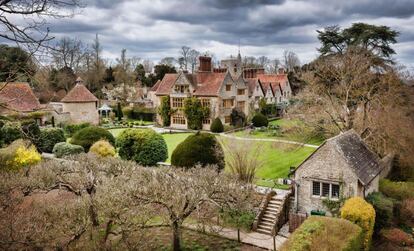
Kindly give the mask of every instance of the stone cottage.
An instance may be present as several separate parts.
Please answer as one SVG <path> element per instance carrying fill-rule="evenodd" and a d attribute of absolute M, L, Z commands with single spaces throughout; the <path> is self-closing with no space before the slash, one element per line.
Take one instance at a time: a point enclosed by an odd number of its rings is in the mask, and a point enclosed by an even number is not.
<path fill-rule="evenodd" d="M 85 87 L 81 78 L 76 79 L 76 84 L 61 101 L 62 105 L 62 113 L 70 113 L 70 123 L 83 123 L 87 122 L 95 125 L 99 124 L 98 99 Z"/>
<path fill-rule="evenodd" d="M 329 200 L 338 201 L 341 197 L 345 198 L 357 196 L 365 197 L 372 192 L 378 191 L 379 182 L 379 178 L 382 168 L 379 157 L 371 151 L 355 131 L 351 130 L 340 134 L 328 140 L 320 146 L 317 150 L 298 166 L 294 173 L 295 196 L 294 209 L 297 212 L 310 214 L 312 210 L 316 210 L 325 211 L 329 216 L 329 211 L 324 205 L 323 200 Z"/>

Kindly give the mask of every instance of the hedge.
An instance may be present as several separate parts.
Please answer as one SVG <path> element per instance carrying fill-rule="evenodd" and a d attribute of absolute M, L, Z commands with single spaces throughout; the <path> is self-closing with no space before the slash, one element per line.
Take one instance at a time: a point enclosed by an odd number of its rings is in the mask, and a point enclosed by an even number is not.
<path fill-rule="evenodd" d="M 102 128 L 93 126 L 91 126 L 82 129 L 75 133 L 71 139 L 70 143 L 73 144 L 82 146 L 85 150 L 87 152 L 88 152 L 91 146 L 96 142 L 103 139 L 107 140 L 107 141 L 113 145 L 115 145 L 115 139 L 112 134 L 108 131 Z"/>
<path fill-rule="evenodd" d="M 402 200 L 410 198 L 414 198 L 414 182 L 394 182 L 387 179 L 381 179 L 380 181 L 379 188 L 382 193 L 387 196 L 398 200 Z"/>
<path fill-rule="evenodd" d="M 224 155 L 223 150 L 221 146 L 218 142 L 214 135 L 206 133 L 198 133 L 188 137 L 176 147 L 172 154 L 171 158 L 171 162 L 173 166 L 191 168 L 198 164 L 203 166 L 208 165 L 216 165 L 219 170 L 224 169 L 225 164 L 224 159 Z"/>
<path fill-rule="evenodd" d="M 215 118 L 212 123 L 210 127 L 210 130 L 215 133 L 220 133 L 224 131 L 224 127 L 220 119 L 219 118 Z"/>
<path fill-rule="evenodd" d="M 129 119 L 138 120 L 149 121 L 153 121 L 156 113 L 155 112 L 153 109 L 142 107 L 138 107 L 130 108 L 132 107 L 127 107 L 123 109 L 122 110 L 123 114 Z"/>
<path fill-rule="evenodd" d="M 283 245 L 280 250 L 285 251 L 294 251 L 317 250 L 329 250 L 348 251 L 361 250 L 363 239 L 363 233 L 361 228 L 355 224 L 343 219 L 318 216 L 309 216 L 302 224 L 288 239 Z"/>
<path fill-rule="evenodd" d="M 0 128 L 0 146 L 4 145 L 8 145 L 14 141 L 23 137 L 20 127 L 20 125 L 18 122 L 2 121 L 2 125 Z"/>
<path fill-rule="evenodd" d="M 254 116 L 252 119 L 253 126 L 258 127 L 267 127 L 268 125 L 268 120 L 266 116 L 260 113 L 259 113 L 255 115 Z"/>
<path fill-rule="evenodd" d="M 168 151 L 166 142 L 162 136 L 151 129 L 126 129 L 120 133 L 116 140 L 116 146 L 119 147 L 119 156 L 123 159 L 129 160 L 133 160 L 138 163 L 147 166 L 152 166 L 157 164 L 157 162 L 164 162 L 168 157 Z"/>
<path fill-rule="evenodd" d="M 367 202 L 361 197 L 354 197 L 345 201 L 344 205 L 341 209 L 341 218 L 346 219 L 360 226 L 362 229 L 364 237 L 363 244 L 364 250 L 368 250 L 370 249 L 372 237 L 374 229 L 375 219 L 375 211 L 372 205 Z"/>
<path fill-rule="evenodd" d="M 39 144 L 38 143 L 39 149 L 42 152 L 52 153 L 54 145 L 57 143 L 66 141 L 63 130 L 59 128 L 43 128 L 40 133 Z"/>
<path fill-rule="evenodd" d="M 78 145 L 74 145 L 69 143 L 64 142 L 60 142 L 55 145 L 53 149 L 53 155 L 54 153 L 55 157 L 60 158 L 67 156 L 73 155 L 75 154 L 79 154 L 84 152 L 84 148 L 83 147 Z"/>
<path fill-rule="evenodd" d="M 90 123 L 81 123 L 79 124 L 68 124 L 64 126 L 64 131 L 67 135 L 69 137 L 73 136 L 76 132 L 84 128 L 91 126 Z"/>
<path fill-rule="evenodd" d="M 369 194 L 366 199 L 374 207 L 376 215 L 375 220 L 375 224 L 374 229 L 375 233 L 379 233 L 380 230 L 391 225 L 393 217 L 393 212 L 394 204 L 393 200 L 383 195 L 383 194 L 379 192 L 375 192 L 370 194 Z"/>
<path fill-rule="evenodd" d="M 102 157 L 110 157 L 115 156 L 116 152 L 115 149 L 108 141 L 104 140 L 100 140 L 100 141 L 95 142 L 91 147 L 89 151 L 90 152 Z"/>

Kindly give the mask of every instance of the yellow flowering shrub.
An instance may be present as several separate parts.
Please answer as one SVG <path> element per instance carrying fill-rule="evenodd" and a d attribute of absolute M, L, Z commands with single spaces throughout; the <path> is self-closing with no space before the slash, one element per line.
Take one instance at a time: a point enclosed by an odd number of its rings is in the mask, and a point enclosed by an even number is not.
<path fill-rule="evenodd" d="M 116 152 L 115 149 L 108 141 L 104 140 L 99 140 L 92 145 L 89 151 L 90 152 L 98 155 L 102 157 L 111 157 L 115 156 Z"/>
<path fill-rule="evenodd" d="M 22 140 L 17 140 L 7 147 L 0 150 L 0 160 L 1 164 L 0 167 L 9 169 L 16 170 L 22 167 L 29 166 L 37 163 L 41 161 L 41 156 L 33 145 L 31 147 L 29 143 Z"/>
<path fill-rule="evenodd" d="M 375 211 L 372 205 L 367 202 L 361 197 L 353 197 L 346 201 L 341 209 L 341 218 L 346 219 L 358 225 L 362 228 L 364 236 L 364 250 L 369 250 L 370 248 L 372 236 L 374 228 L 375 220 Z"/>

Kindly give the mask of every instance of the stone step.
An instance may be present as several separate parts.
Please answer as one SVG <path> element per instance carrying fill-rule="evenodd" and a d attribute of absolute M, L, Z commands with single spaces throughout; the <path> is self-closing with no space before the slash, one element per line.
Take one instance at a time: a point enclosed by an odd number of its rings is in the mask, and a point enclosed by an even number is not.
<path fill-rule="evenodd" d="M 271 212 L 276 214 L 281 211 L 279 210 L 281 209 L 272 207 L 267 207 L 265 210 L 265 212 Z"/>
<path fill-rule="evenodd" d="M 274 222 L 277 217 L 275 217 L 267 215 L 268 216 L 263 215 L 262 220 L 265 220 Z"/>
<path fill-rule="evenodd" d="M 278 216 L 278 212 L 269 211 L 265 211 L 263 215 L 264 216 L 273 217 L 271 218 L 276 218 Z"/>
<path fill-rule="evenodd" d="M 261 229 L 257 229 L 256 232 L 268 235 L 271 235 L 271 231 Z"/>
<path fill-rule="evenodd" d="M 273 222 L 265 221 L 261 221 L 259 224 L 259 226 L 266 226 L 273 227 L 275 224 Z"/>
<path fill-rule="evenodd" d="M 278 205 L 268 205 L 266 209 L 270 209 L 268 208 L 273 209 L 278 209 L 276 210 L 280 209 L 280 206 Z"/>
<path fill-rule="evenodd" d="M 265 229 L 271 231 L 273 227 L 274 226 L 268 225 L 259 224 L 258 227 L 258 229 Z"/>

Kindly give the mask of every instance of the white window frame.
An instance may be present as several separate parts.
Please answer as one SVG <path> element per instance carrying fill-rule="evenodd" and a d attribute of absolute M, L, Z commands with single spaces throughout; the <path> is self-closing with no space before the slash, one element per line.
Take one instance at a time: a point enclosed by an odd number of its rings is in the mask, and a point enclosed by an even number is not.
<path fill-rule="evenodd" d="M 311 197 L 315 198 L 324 199 L 334 200 L 338 200 L 340 196 L 341 187 L 339 183 L 335 182 L 331 182 L 316 180 L 311 180 L 310 189 L 311 193 Z M 319 183 L 319 187 L 320 191 L 319 190 L 319 195 L 314 195 L 313 187 L 314 182 Z M 329 184 L 329 189 L 328 196 L 323 196 L 323 184 Z M 335 185 L 339 186 L 339 192 L 337 197 L 334 197 L 332 193 L 333 191 L 332 186 Z"/>

